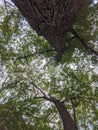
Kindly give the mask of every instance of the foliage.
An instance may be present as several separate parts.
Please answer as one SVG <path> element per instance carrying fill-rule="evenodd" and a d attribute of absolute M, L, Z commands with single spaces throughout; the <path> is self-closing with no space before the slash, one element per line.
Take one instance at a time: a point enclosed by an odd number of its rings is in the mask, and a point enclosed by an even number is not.
<path fill-rule="evenodd" d="M 44 38 L 37 35 L 35 31 L 32 31 L 28 24 L 18 11 L 11 9 L 7 15 L 6 14 L 0 24 L 0 59 L 1 75 L 0 98 L 0 127 L 6 128 L 9 130 L 30 130 L 34 129 L 39 130 L 62 130 L 62 123 L 59 115 L 56 108 L 53 103 L 42 98 L 44 92 L 48 96 L 54 96 L 55 98 L 65 102 L 65 104 L 74 119 L 74 113 L 73 111 L 72 100 L 76 111 L 77 121 L 79 129 L 83 129 L 90 130 L 90 128 L 97 130 L 98 110 L 98 72 L 95 72 L 95 68 L 98 68 L 97 63 L 98 59 L 93 55 L 86 52 L 79 41 L 77 39 L 73 38 L 72 34 L 68 33 L 68 47 L 66 51 L 63 56 L 61 63 L 56 63 L 55 58 L 56 53 L 53 48 L 50 47 L 48 43 Z M 94 5 L 87 12 L 80 15 L 75 24 L 74 27 L 79 33 L 83 37 L 85 37 L 87 44 L 98 50 L 97 41 L 97 18 L 93 17 L 98 15 L 97 11 L 98 5 Z M 87 18 L 86 22 L 83 21 Z M 82 15 L 84 15 L 82 20 Z"/>

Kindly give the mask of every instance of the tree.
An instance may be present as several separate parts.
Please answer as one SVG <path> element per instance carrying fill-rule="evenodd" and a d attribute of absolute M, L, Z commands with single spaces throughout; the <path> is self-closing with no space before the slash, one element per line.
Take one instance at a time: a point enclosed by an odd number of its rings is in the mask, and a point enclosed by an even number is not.
<path fill-rule="evenodd" d="M 70 29 L 75 36 L 74 39 L 72 35 L 68 34 L 67 38 L 72 40 L 68 40 L 69 47 L 64 56 L 62 62 L 57 64 L 53 58 L 55 54 L 54 50 L 52 53 L 51 48 L 47 42 L 42 37 L 38 37 L 36 33 L 31 30 L 27 25 L 23 18 L 17 11 L 12 9 L 8 15 L 4 17 L 4 21 L 2 22 L 0 27 L 1 29 L 1 37 L 0 42 L 4 44 L 0 44 L 1 52 L 0 50 L 1 58 L 1 66 L 5 77 L 7 77 L 3 82 L 0 90 L 1 102 L 0 112 L 1 122 L 4 122 L 6 128 L 10 130 L 13 129 L 21 129 L 19 130 L 26 129 L 26 130 L 33 129 L 59 129 L 70 130 L 80 128 L 89 129 L 89 126 L 95 127 L 97 119 L 97 101 L 98 97 L 95 84 L 98 82 L 97 78 L 97 74 L 92 70 L 96 65 L 97 58 L 89 54 L 83 53 L 83 49 L 79 43 L 75 38 L 81 39 L 74 30 Z M 78 30 L 82 37 L 85 30 L 86 40 L 89 41 L 91 37 L 95 39 L 96 35 L 92 36 L 90 28 L 86 32 L 83 19 L 80 23 L 79 19 L 75 25 L 75 29 Z M 94 12 L 97 6 L 92 7 L 92 10 L 89 15 L 89 21 L 84 21 L 92 28 L 92 23 L 93 15 L 98 14 Z M 91 64 L 91 61 L 94 62 L 93 68 L 88 64 Z M 86 14 L 82 14 L 87 18 L 88 12 Z M 75 46 L 78 48 L 74 51 Z M 95 45 L 96 49 L 97 51 L 97 45 Z M 73 45 L 70 48 L 70 44 Z M 63 122 L 63 128 L 61 127 Z M 92 43 L 88 43 L 89 45 Z M 68 109 L 70 112 L 69 114 Z"/>
<path fill-rule="evenodd" d="M 66 48 L 66 36 L 67 32 L 71 30 L 72 26 L 76 20 L 78 13 L 81 9 L 84 9 L 84 4 L 86 7 L 86 9 L 89 5 L 89 0 L 65 0 L 67 1 L 63 0 L 62 1 L 58 0 L 54 0 L 50 1 L 42 0 L 43 1 L 37 0 L 23 0 L 25 1 L 12 0 L 22 13 L 24 16 L 26 18 L 33 29 L 36 30 L 39 35 L 44 36 L 55 49 L 58 53 L 57 57 L 57 61 L 60 61 L 62 55 Z"/>

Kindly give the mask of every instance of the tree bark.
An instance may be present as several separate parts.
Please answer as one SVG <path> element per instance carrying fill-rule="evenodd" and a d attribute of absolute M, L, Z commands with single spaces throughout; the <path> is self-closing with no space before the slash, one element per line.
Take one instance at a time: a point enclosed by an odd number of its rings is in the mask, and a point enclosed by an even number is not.
<path fill-rule="evenodd" d="M 28 21 L 31 27 L 40 35 L 44 36 L 49 42 L 56 50 L 61 56 L 66 47 L 66 33 L 70 30 L 76 19 L 79 11 L 81 10 L 86 3 L 86 1 L 90 1 L 88 0 L 12 0 L 14 3 L 16 5 L 23 15 Z"/>
<path fill-rule="evenodd" d="M 75 123 L 67 110 L 67 109 L 63 103 L 58 100 L 55 100 L 54 103 L 61 117 L 63 125 L 63 129 L 66 130 L 77 130 L 77 127 Z"/>
<path fill-rule="evenodd" d="M 77 126 L 76 123 L 72 118 L 65 105 L 64 106 L 64 102 L 62 102 L 54 97 L 50 96 L 50 98 L 49 98 L 46 96 L 42 97 L 46 100 L 50 101 L 51 102 L 55 104 L 53 105 L 55 105 L 60 116 L 62 120 L 63 128 L 65 130 L 77 130 Z"/>

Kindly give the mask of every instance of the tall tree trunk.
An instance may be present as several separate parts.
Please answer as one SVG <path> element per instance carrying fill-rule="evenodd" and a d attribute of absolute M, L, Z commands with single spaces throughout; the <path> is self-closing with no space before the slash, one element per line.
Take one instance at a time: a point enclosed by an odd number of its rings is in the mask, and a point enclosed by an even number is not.
<path fill-rule="evenodd" d="M 58 100 L 55 100 L 54 103 L 61 117 L 63 125 L 64 130 L 77 130 L 77 128 L 76 123 L 75 123 L 67 110 L 67 109 L 63 103 Z"/>
<path fill-rule="evenodd" d="M 33 29 L 40 35 L 44 36 L 49 42 L 56 50 L 61 56 L 66 47 L 66 34 L 71 28 L 75 21 L 79 11 L 81 10 L 86 3 L 86 1 L 90 1 L 88 0 L 12 0 L 21 12 L 25 18 L 26 18 Z"/>
<path fill-rule="evenodd" d="M 46 96 L 42 97 L 46 100 L 50 101 L 50 102 L 54 103 L 54 104 L 56 107 L 62 120 L 63 125 L 63 129 L 66 130 L 77 130 L 77 124 L 76 123 L 72 118 L 65 105 L 64 106 L 64 102 L 62 102 L 54 97 L 50 96 L 50 98 L 49 98 Z"/>

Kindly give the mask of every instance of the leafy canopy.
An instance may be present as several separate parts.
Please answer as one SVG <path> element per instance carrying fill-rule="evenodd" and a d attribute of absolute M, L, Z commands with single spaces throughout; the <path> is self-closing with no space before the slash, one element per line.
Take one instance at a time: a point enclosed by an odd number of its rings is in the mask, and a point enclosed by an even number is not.
<path fill-rule="evenodd" d="M 84 128 L 82 129 L 90 130 L 90 128 L 97 130 L 98 108 L 98 86 L 97 88 L 98 80 L 98 73 L 96 68 L 98 68 L 97 57 L 91 53 L 87 52 L 78 40 L 70 33 L 68 33 L 67 40 L 68 47 L 65 52 L 62 60 L 60 63 L 56 63 L 55 58 L 56 53 L 53 48 L 50 47 L 48 43 L 44 38 L 37 35 L 35 31 L 33 31 L 25 20 L 17 10 L 12 8 L 8 8 L 8 14 L 4 13 L 4 8 L 0 7 L 0 12 L 2 15 L 0 25 L 0 77 L 1 81 L 0 86 L 0 127 L 6 128 L 9 130 L 29 130 L 33 129 L 40 130 L 46 129 L 45 130 L 55 129 L 62 130 L 62 123 L 59 115 L 56 108 L 53 103 L 42 98 L 45 93 L 47 97 L 52 96 L 64 102 L 73 118 L 74 118 L 73 104 L 76 111 L 77 122 L 79 129 Z M 97 12 L 98 5 L 94 5 L 80 14 L 74 26 L 75 30 L 78 32 L 81 37 L 85 38 L 86 44 L 90 46 L 98 51 L 97 38 L 98 38 L 97 29 L 97 21 L 98 10 Z"/>

